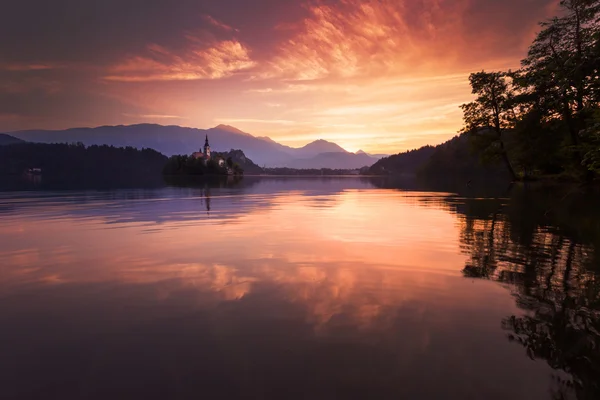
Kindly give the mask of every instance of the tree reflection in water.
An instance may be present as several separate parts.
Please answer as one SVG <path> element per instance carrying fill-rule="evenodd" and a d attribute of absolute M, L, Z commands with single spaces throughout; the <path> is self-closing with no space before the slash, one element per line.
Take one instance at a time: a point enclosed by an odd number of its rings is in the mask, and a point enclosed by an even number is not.
<path fill-rule="evenodd" d="M 600 211 L 597 206 L 600 202 L 596 196 L 576 194 L 564 198 L 553 193 L 542 194 L 521 188 L 515 188 L 509 200 L 467 200 L 465 210 L 457 210 L 461 215 L 461 244 L 468 260 L 463 271 L 465 277 L 498 281 L 510 288 L 523 315 L 506 317 L 501 323 L 510 340 L 523 346 L 531 359 L 545 360 L 553 369 L 566 372 L 556 375 L 557 384 L 553 394 L 555 398 L 600 399 L 600 266 L 598 258 L 600 251 Z"/>

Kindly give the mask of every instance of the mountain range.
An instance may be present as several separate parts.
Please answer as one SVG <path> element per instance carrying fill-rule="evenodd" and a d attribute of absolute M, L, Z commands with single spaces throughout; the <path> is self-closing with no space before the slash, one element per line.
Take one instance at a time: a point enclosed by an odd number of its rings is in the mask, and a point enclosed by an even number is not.
<path fill-rule="evenodd" d="M 87 146 L 92 145 L 112 145 L 118 147 L 152 148 L 168 156 L 180 154 L 190 154 L 202 148 L 207 135 L 213 151 L 227 151 L 231 149 L 240 149 L 258 165 L 271 167 L 353 169 L 373 165 L 380 157 L 372 156 L 364 152 L 351 153 L 334 143 L 324 140 L 318 140 L 298 149 L 283 145 L 267 137 L 257 137 L 229 125 L 221 125 L 208 129 L 200 129 L 175 126 L 166 126 L 154 124 L 140 124 L 125 126 L 104 126 L 93 128 L 75 128 L 64 130 L 33 130 L 6 132 L 12 137 L 31 142 L 48 143 L 75 143 L 80 142 Z"/>

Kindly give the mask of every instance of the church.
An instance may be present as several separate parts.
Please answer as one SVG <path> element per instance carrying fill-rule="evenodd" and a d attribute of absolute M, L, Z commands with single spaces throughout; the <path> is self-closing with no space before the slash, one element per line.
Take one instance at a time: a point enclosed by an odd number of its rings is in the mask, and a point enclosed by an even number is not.
<path fill-rule="evenodd" d="M 201 159 L 203 160 L 205 164 L 210 160 L 211 160 L 211 149 L 209 143 L 208 137 L 206 134 L 206 137 L 204 146 L 204 150 L 203 152 L 201 148 L 199 152 L 194 152 L 191 156 L 196 159 Z M 224 166 L 225 162 L 222 157 L 218 156 L 215 161 L 217 162 L 219 166 Z"/>
<path fill-rule="evenodd" d="M 199 152 L 197 152 L 193 153 L 192 156 L 197 159 L 202 158 L 206 160 L 207 162 L 211 157 L 211 151 L 209 143 L 208 137 L 206 134 L 206 137 L 204 147 L 204 153 L 201 148 Z"/>

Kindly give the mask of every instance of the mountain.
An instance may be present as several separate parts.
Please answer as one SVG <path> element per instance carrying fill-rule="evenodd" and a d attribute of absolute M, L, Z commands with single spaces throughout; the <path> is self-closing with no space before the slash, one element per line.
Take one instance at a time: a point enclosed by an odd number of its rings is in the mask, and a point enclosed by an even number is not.
<path fill-rule="evenodd" d="M 347 152 L 336 144 L 320 139 L 301 148 L 294 148 L 280 144 L 268 138 L 255 136 L 228 125 L 222 125 L 209 129 L 201 129 L 151 124 L 140 124 L 127 126 L 103 126 L 95 128 L 77 128 L 53 131 L 49 130 L 33 130 L 13 132 L 9 134 L 25 141 L 44 143 L 82 143 L 87 146 L 92 145 L 112 145 L 117 147 L 152 148 L 168 156 L 180 154 L 190 154 L 202 148 L 207 134 L 212 151 L 227 151 L 231 149 L 242 149 L 246 156 L 261 166 L 289 166 L 298 159 L 315 160 L 311 168 L 344 168 L 349 164 L 361 166 L 372 164 L 377 160 Z M 345 165 L 331 165 L 332 156 L 318 156 L 323 153 L 327 154 L 336 153 L 351 154 L 341 159 Z M 354 163 L 348 163 L 346 159 L 355 159 Z"/>
<path fill-rule="evenodd" d="M 239 165 L 243 170 L 245 174 L 250 175 L 259 175 L 264 172 L 262 168 L 254 163 L 252 160 L 245 156 L 244 152 L 241 150 L 232 150 L 231 151 L 218 153 L 218 154 L 225 159 L 231 158 L 233 162 Z"/>
<path fill-rule="evenodd" d="M 228 125 L 223 124 L 219 125 L 214 128 L 215 130 L 226 131 L 231 133 L 235 133 L 240 134 L 246 136 L 252 136 L 251 134 L 244 132 L 234 127 L 229 125 Z"/>
<path fill-rule="evenodd" d="M 294 149 L 293 153 L 297 158 L 311 157 L 323 153 L 348 153 L 345 149 L 334 143 L 321 139 L 315 141 L 310 143 L 303 147 L 298 149 Z"/>
<path fill-rule="evenodd" d="M 357 154 L 366 154 L 373 158 L 380 159 L 385 158 L 391 156 L 388 154 L 373 154 L 367 153 L 362 150 L 360 150 L 355 153 Z"/>
<path fill-rule="evenodd" d="M 357 169 L 371 165 L 377 160 L 366 154 L 358 154 L 346 152 L 328 152 L 326 153 L 322 153 L 310 158 L 292 160 L 288 164 L 289 168 L 306 169 L 320 169 L 324 168 L 335 169 Z"/>
<path fill-rule="evenodd" d="M 5 134 L 1 134 L 0 132 L 0 145 L 8 145 L 12 144 L 23 143 L 24 141 L 15 137 Z"/>

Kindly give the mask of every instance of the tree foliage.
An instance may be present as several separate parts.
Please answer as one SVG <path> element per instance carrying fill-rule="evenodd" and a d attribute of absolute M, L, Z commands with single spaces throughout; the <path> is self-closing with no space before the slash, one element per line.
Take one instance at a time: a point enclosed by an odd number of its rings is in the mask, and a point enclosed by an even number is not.
<path fill-rule="evenodd" d="M 463 130 L 469 133 L 480 155 L 485 159 L 501 159 L 514 179 L 538 175 L 569 173 L 590 179 L 598 170 L 597 155 L 598 149 L 597 132 L 600 125 L 596 123 L 600 91 L 600 0 L 562 0 L 562 11 L 559 16 L 542 23 L 540 31 L 531 45 L 519 71 L 511 72 L 480 72 L 470 75 L 470 82 L 475 100 L 462 106 L 465 124 Z"/>
<path fill-rule="evenodd" d="M 500 72 L 487 72 L 483 71 L 471 74 L 469 78 L 472 92 L 477 97 L 473 102 L 462 105 L 465 125 L 464 130 L 477 138 L 479 142 L 484 142 L 483 147 L 491 157 L 496 156 L 502 160 L 512 178 L 516 180 L 516 174 L 507 153 L 504 137 L 506 131 L 513 128 L 516 120 L 514 92 L 508 78 L 508 73 Z"/>

